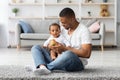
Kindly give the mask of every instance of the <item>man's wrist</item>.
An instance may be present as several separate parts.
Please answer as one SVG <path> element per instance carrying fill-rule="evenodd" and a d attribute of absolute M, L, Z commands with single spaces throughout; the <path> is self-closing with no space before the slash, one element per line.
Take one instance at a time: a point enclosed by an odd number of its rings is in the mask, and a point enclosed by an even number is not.
<path fill-rule="evenodd" d="M 68 46 L 67 45 L 66 50 L 70 50 L 71 48 L 72 47 Z"/>

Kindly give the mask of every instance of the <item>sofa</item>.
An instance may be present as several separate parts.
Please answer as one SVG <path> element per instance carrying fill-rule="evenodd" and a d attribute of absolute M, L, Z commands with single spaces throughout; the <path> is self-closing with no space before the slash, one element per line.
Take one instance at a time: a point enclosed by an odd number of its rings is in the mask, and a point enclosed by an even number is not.
<path fill-rule="evenodd" d="M 82 23 L 87 26 L 90 31 L 90 33 L 92 41 L 92 46 L 100 46 L 101 47 L 101 51 L 105 50 L 104 49 L 105 39 L 105 32 L 106 28 L 105 30 L 105 24 L 97 19 L 95 18 L 88 20 L 81 20 Z M 92 27 L 92 32 L 91 30 Z"/>
<path fill-rule="evenodd" d="M 34 32 L 32 33 L 23 33 L 21 27 L 22 26 L 18 23 L 17 22 L 15 29 L 16 27 L 16 43 L 18 50 L 20 47 L 27 46 L 32 46 L 36 44 L 41 45 L 43 45 L 44 41 L 50 36 L 49 31 L 49 25 L 54 22 L 55 22 L 59 24 L 59 21 L 57 20 L 27 20 L 27 24 L 28 22 L 32 28 Z M 93 46 L 101 46 L 101 50 L 103 51 L 105 39 L 105 26 L 103 22 L 100 22 L 100 28 L 98 32 L 96 33 L 91 33 L 92 43 Z M 89 25 L 83 22 L 88 28 L 90 25 L 89 23 Z"/>
<path fill-rule="evenodd" d="M 92 43 L 93 46 L 101 46 L 101 51 L 105 50 L 104 49 L 105 39 L 105 24 L 102 22 L 100 22 L 100 27 L 99 32 L 95 33 L 91 33 Z"/>
<path fill-rule="evenodd" d="M 16 31 L 15 30 L 16 34 L 15 34 L 17 49 L 19 49 L 21 47 L 32 46 L 36 44 L 41 45 L 43 44 L 46 39 L 50 36 L 49 31 L 49 26 L 50 24 L 56 22 L 54 23 L 58 23 L 58 20 L 25 20 L 27 24 L 28 22 L 32 28 L 34 32 L 32 33 L 23 33 L 21 27 L 21 26 L 18 21 L 18 23 L 17 23 L 15 27 Z"/>

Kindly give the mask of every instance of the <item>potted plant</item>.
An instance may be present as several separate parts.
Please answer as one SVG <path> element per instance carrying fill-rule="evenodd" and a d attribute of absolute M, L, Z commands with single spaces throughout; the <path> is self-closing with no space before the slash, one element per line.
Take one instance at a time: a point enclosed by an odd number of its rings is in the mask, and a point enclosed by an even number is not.
<path fill-rule="evenodd" d="M 13 8 L 12 11 L 14 13 L 14 17 L 15 15 L 16 17 L 19 10 L 18 8 Z"/>
<path fill-rule="evenodd" d="M 91 13 L 92 12 L 88 11 L 88 15 L 90 18 L 91 14 Z"/>
<path fill-rule="evenodd" d="M 104 0 L 102 1 L 106 3 L 107 1 L 108 0 Z"/>

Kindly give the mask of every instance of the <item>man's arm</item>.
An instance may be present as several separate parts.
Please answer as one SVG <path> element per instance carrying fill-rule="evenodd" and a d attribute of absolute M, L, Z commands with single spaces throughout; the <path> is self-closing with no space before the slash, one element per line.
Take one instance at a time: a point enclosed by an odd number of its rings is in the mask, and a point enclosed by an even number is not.
<path fill-rule="evenodd" d="M 71 51 L 80 57 L 87 58 L 89 58 L 91 54 L 92 46 L 91 44 L 82 44 L 80 49 L 76 49 L 71 47 L 66 47 L 66 50 L 70 50 Z"/>
<path fill-rule="evenodd" d="M 74 53 L 80 57 L 85 58 L 89 58 L 91 54 L 92 46 L 91 44 L 82 44 L 80 49 L 78 49 L 70 47 L 66 47 L 62 45 L 58 46 L 60 52 L 68 50 L 72 51 Z"/>

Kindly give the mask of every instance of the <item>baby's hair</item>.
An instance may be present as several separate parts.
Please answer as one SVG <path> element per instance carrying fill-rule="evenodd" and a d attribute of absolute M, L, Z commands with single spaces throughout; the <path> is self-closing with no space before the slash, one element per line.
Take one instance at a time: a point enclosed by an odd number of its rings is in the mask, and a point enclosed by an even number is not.
<path fill-rule="evenodd" d="M 49 31 L 51 28 L 51 26 L 57 26 L 60 30 L 60 25 L 56 23 L 52 23 L 49 27 Z"/>

